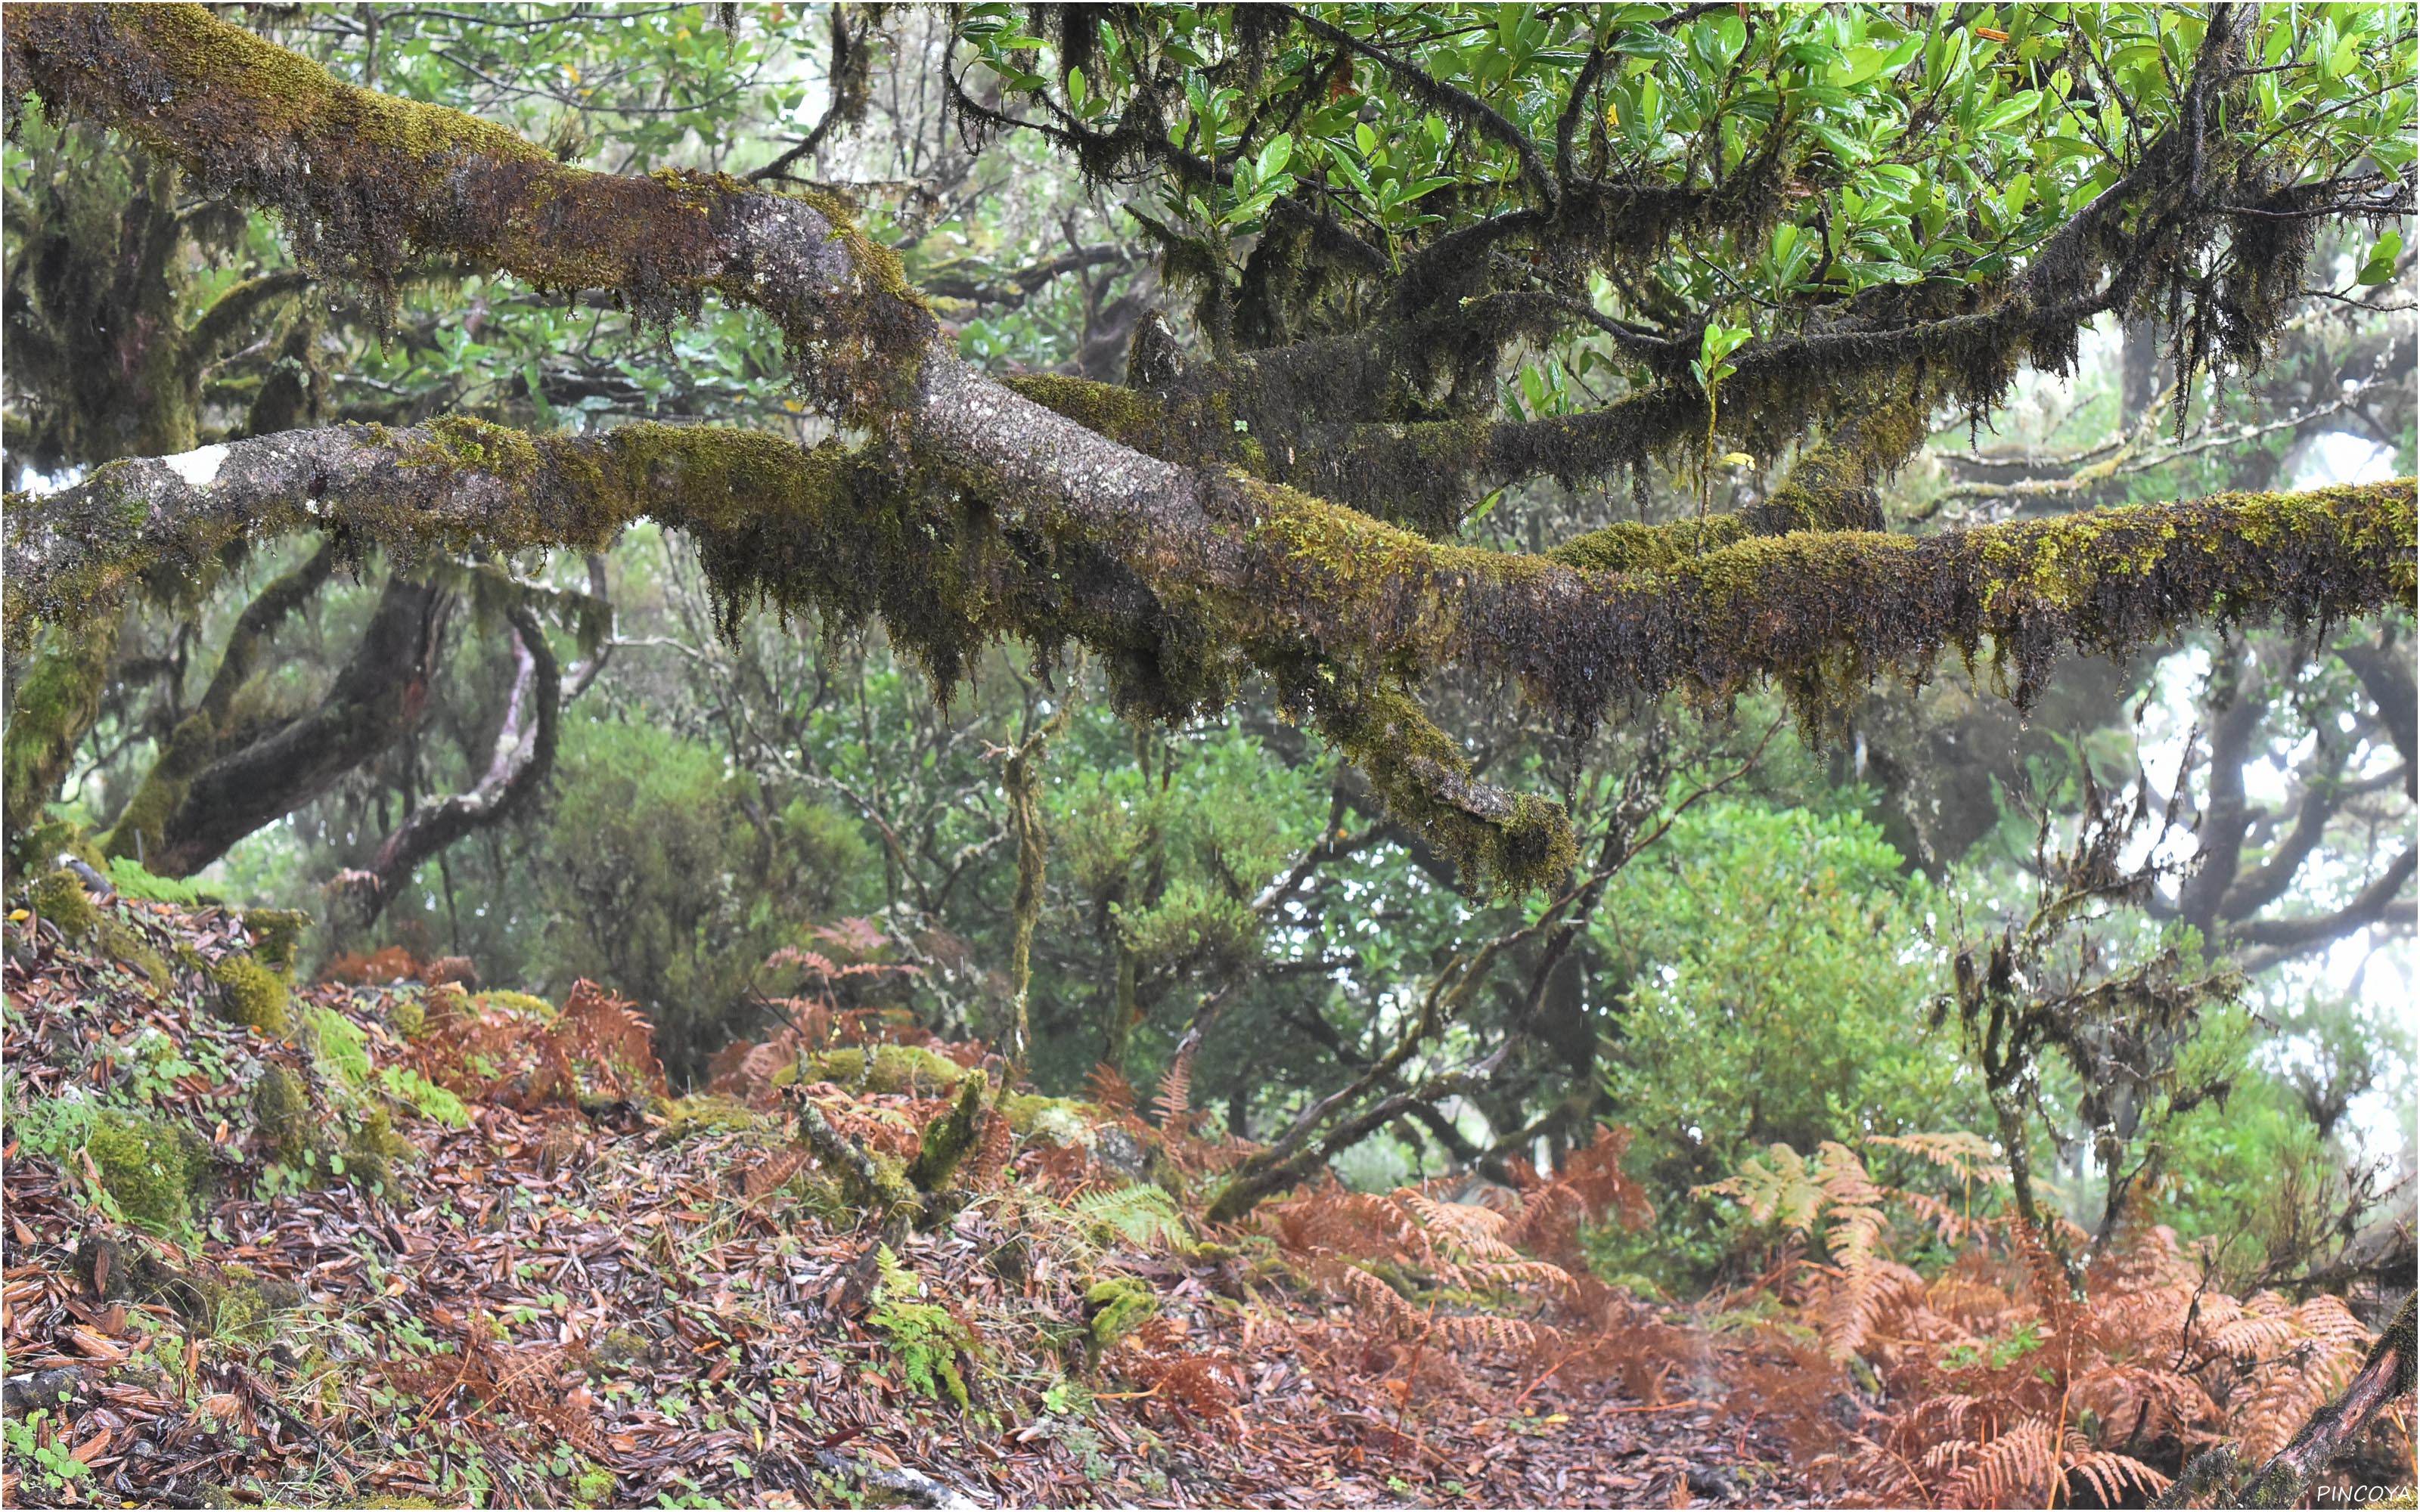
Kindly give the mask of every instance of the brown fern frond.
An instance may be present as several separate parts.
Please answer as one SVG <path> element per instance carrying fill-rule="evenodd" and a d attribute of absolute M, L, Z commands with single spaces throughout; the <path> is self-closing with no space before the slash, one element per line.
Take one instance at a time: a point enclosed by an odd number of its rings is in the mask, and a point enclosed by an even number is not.
<path fill-rule="evenodd" d="M 2170 1478 L 2133 1457 L 2109 1452 L 2091 1452 L 2071 1458 L 2064 1471 L 2068 1477 L 2081 1477 L 2091 1489 L 2101 1506 L 2119 1506 L 2128 1504 L 2127 1488 L 2131 1485 L 2154 1498 L 2170 1485 Z M 2067 1504 L 2075 1504 L 2071 1497 Z"/>
<path fill-rule="evenodd" d="M 1155 1103 L 1162 1130 L 1181 1135 L 1190 1134 L 1191 1111 L 1189 1102 L 1189 1086 L 1195 1046 L 1190 1041 L 1182 1047 L 1162 1076 Z"/>
<path fill-rule="evenodd" d="M 789 1182 L 811 1160 L 811 1151 L 793 1146 L 773 1152 L 750 1165 L 742 1175 L 743 1194 L 750 1202 L 756 1202 Z"/>
<path fill-rule="evenodd" d="M 1015 1143 L 1013 1128 L 1008 1118 L 994 1109 L 988 1114 L 979 1141 L 965 1168 L 964 1181 L 969 1188 L 978 1192 L 990 1190 L 1007 1170 L 1013 1158 Z"/>
<path fill-rule="evenodd" d="M 1105 1062 L 1096 1064 L 1087 1078 L 1088 1099 L 1114 1118 L 1133 1114 L 1137 1104 L 1136 1093 L 1131 1084 L 1120 1070 Z"/>
<path fill-rule="evenodd" d="M 1967 1506 L 1996 1505 L 2020 1497 L 2029 1504 L 2045 1504 L 2052 1481 L 2061 1466 L 2051 1423 L 2031 1417 L 1981 1445 L 1971 1461 L 1951 1477 L 1947 1491 L 1957 1504 Z"/>

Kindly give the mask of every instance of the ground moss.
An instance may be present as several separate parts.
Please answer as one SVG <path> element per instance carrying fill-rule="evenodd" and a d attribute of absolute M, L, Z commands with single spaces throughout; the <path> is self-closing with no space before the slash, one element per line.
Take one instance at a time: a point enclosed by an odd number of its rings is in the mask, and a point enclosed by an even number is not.
<path fill-rule="evenodd" d="M 96 939 L 96 947 L 101 954 L 138 972 L 156 987 L 164 987 L 172 980 L 172 974 L 165 959 L 150 946 L 138 930 L 116 918 L 103 918 Z"/>
<path fill-rule="evenodd" d="M 304 1297 L 301 1288 L 291 1283 L 264 1280 L 247 1265 L 230 1264 L 213 1273 L 199 1269 L 187 1279 L 201 1303 L 196 1317 L 220 1335 L 258 1342 L 272 1336 L 277 1316 L 300 1306 Z"/>
<path fill-rule="evenodd" d="M 341 1174 L 347 1181 L 370 1191 L 399 1192 L 401 1184 L 395 1171 L 397 1165 L 418 1155 L 417 1148 L 392 1128 L 391 1116 L 384 1106 L 372 1102 L 360 1111 L 347 1133 L 341 1150 L 344 1165 Z"/>
<path fill-rule="evenodd" d="M 656 1136 L 658 1144 L 668 1145 L 702 1134 L 732 1131 L 763 1132 L 775 1128 L 775 1120 L 749 1107 L 739 1099 L 719 1094 L 696 1094 L 666 1101 L 659 1109 L 665 1124 Z"/>
<path fill-rule="evenodd" d="M 295 964 L 300 940 L 312 922 L 311 915 L 301 910 L 256 908 L 244 911 L 241 923 L 255 942 L 256 958 L 280 973 L 290 973 Z"/>
<path fill-rule="evenodd" d="M 945 1189 L 968 1152 L 973 1148 L 983 1125 L 989 1088 L 988 1076 L 978 1071 L 964 1076 L 952 1107 L 926 1125 L 916 1158 L 906 1172 L 908 1181 L 921 1193 L 936 1193 Z"/>
<path fill-rule="evenodd" d="M 290 994 L 287 980 L 249 954 L 225 957 L 209 969 L 220 989 L 216 1002 L 221 1017 L 251 1026 L 271 1037 L 282 1040 L 293 1031 L 288 1008 Z"/>
<path fill-rule="evenodd" d="M 156 1231 L 169 1232 L 187 1224 L 213 1165 L 209 1142 L 189 1127 L 165 1119 L 104 1113 L 98 1119 L 85 1148 L 104 1189 L 128 1219 Z"/>
<path fill-rule="evenodd" d="M 72 870 L 62 867 L 39 876 L 30 888 L 33 911 L 57 927 L 70 940 L 82 940 L 97 933 L 102 922 L 101 911 L 91 901 L 79 875 Z"/>
<path fill-rule="evenodd" d="M 298 1075 L 286 1066 L 272 1063 L 264 1068 L 253 1086 L 252 1103 L 256 1125 L 274 1160 L 302 1173 L 313 1168 L 311 1154 L 316 1149 L 318 1130 L 305 1086 Z"/>
<path fill-rule="evenodd" d="M 829 1082 L 838 1086 L 886 1094 L 920 1094 L 954 1088 L 969 1075 L 965 1068 L 924 1047 L 883 1044 L 873 1048 L 870 1063 L 866 1049 L 851 1047 L 827 1051 L 805 1057 L 803 1078 L 806 1082 Z"/>
<path fill-rule="evenodd" d="M 1132 1276 L 1111 1277 L 1093 1284 L 1086 1291 L 1087 1338 L 1094 1361 L 1158 1312 L 1158 1298 L 1147 1283 Z"/>
<path fill-rule="evenodd" d="M 472 1001 L 480 1011 L 498 1012 L 529 1018 L 542 1024 L 554 1022 L 560 1012 L 553 1004 L 529 994 L 507 990 L 496 989 L 478 994 Z"/>
<path fill-rule="evenodd" d="M 408 1041 L 416 1041 L 426 1037 L 427 1030 L 426 1007 L 417 998 L 398 994 L 389 997 L 387 1008 L 388 1022 L 396 1034 Z"/>

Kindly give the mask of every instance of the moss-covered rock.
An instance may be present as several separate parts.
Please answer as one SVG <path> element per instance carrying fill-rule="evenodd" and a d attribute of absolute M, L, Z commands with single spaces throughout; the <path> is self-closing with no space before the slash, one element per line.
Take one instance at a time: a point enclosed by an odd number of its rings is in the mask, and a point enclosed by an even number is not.
<path fill-rule="evenodd" d="M 1012 1131 L 1019 1136 L 1038 1136 L 1063 1147 L 1080 1145 L 1089 1149 L 1093 1141 L 1094 1119 L 1088 1105 L 1077 1100 L 1011 1092 L 1001 1100 L 1001 1112 L 1008 1118 Z"/>
<path fill-rule="evenodd" d="M 416 997 L 396 994 L 389 999 L 387 1007 L 388 1023 L 396 1034 L 408 1041 L 418 1041 L 427 1034 L 427 1010 Z"/>
<path fill-rule="evenodd" d="M 286 980 L 250 954 L 226 957 L 210 967 L 209 973 L 219 988 L 217 1010 L 225 1019 L 251 1026 L 273 1038 L 284 1039 L 293 1029 L 288 1010 L 290 993 Z"/>
<path fill-rule="evenodd" d="M 81 940 L 96 933 L 101 922 L 101 915 L 85 891 L 82 879 L 72 871 L 61 867 L 39 877 L 31 887 L 31 902 L 35 912 L 56 926 L 70 940 Z"/>
<path fill-rule="evenodd" d="M 104 1189 L 127 1219 L 160 1231 L 173 1230 L 191 1220 L 195 1198 L 204 1191 L 214 1165 L 209 1142 L 190 1127 L 165 1119 L 104 1113 L 99 1117 L 85 1147 Z"/>

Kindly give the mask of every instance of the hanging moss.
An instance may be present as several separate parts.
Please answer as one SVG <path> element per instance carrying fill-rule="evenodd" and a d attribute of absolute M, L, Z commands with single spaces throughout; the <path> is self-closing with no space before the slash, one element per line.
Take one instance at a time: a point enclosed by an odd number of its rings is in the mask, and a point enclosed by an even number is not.
<path fill-rule="evenodd" d="M 211 967 L 209 974 L 220 988 L 217 1006 L 222 1017 L 255 1028 L 274 1039 L 284 1039 L 293 1030 L 288 1011 L 289 989 L 285 979 L 250 955 L 228 956 Z"/>
<path fill-rule="evenodd" d="M 101 1114 L 85 1147 L 102 1185 L 126 1218 L 157 1231 L 169 1232 L 188 1223 L 213 1166 L 209 1141 L 181 1123 L 147 1117 L 131 1117 L 112 1112 Z"/>

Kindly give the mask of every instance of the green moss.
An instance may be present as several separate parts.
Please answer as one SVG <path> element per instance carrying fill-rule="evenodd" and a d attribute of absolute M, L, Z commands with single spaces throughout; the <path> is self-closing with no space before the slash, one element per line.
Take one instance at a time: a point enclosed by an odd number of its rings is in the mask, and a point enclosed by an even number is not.
<path fill-rule="evenodd" d="M 219 986 L 218 1010 L 223 1018 L 251 1026 L 272 1038 L 284 1039 L 293 1028 L 288 1012 L 289 990 L 286 980 L 248 954 L 226 957 L 211 967 L 210 974 Z"/>
<path fill-rule="evenodd" d="M 926 1125 L 917 1157 L 905 1172 L 909 1184 L 922 1193 L 937 1193 L 944 1189 L 975 1142 L 985 1117 L 989 1088 L 987 1075 L 977 1071 L 964 1077 L 952 1108 Z"/>
<path fill-rule="evenodd" d="M 505 990 L 491 990 L 478 995 L 473 999 L 474 1007 L 482 1012 L 497 1012 L 528 1018 L 539 1024 L 551 1024 L 560 1016 L 558 1010 L 546 1000 L 528 994 Z"/>
<path fill-rule="evenodd" d="M 1040 1135 L 1063 1146 L 1083 1142 L 1092 1128 L 1093 1115 L 1089 1104 L 1074 1099 L 1047 1097 L 1029 1093 L 1010 1093 L 1001 1100 L 1001 1109 L 1008 1119 L 1013 1132 L 1021 1136 Z"/>
<path fill-rule="evenodd" d="M 61 867 L 39 877 L 30 887 L 33 911 L 57 927 L 70 940 L 82 940 L 97 933 L 102 922 L 101 911 L 91 901 L 78 873 Z"/>
<path fill-rule="evenodd" d="M 198 1319 L 222 1335 L 258 1342 L 272 1336 L 276 1316 L 298 1307 L 304 1298 L 301 1288 L 292 1283 L 262 1280 L 250 1267 L 231 1263 L 213 1274 L 201 1270 L 186 1279 L 199 1299 Z"/>
<path fill-rule="evenodd" d="M 101 624 L 43 631 L 23 666 L 12 667 L 6 733 L 0 733 L 0 797 L 12 835 L 21 837 L 39 823 L 43 807 L 55 797 L 78 744 L 98 717 L 107 682 L 107 666 L 117 638 L 117 620 L 113 617 Z M 27 594 L 12 592 L 7 612 L 8 637 L 12 651 L 24 637 Z M 52 857 L 26 848 L 14 851 L 20 862 Z"/>
<path fill-rule="evenodd" d="M 1138 1278 L 1123 1276 L 1102 1280 L 1088 1288 L 1084 1301 L 1088 1319 L 1087 1335 L 1093 1357 L 1096 1360 L 1158 1311 L 1158 1297 L 1147 1284 Z"/>
<path fill-rule="evenodd" d="M 424 1038 L 427 1031 L 426 1008 L 416 997 L 396 994 L 389 997 L 387 1008 L 388 1023 L 396 1034 L 408 1041 L 416 1041 Z"/>
<path fill-rule="evenodd" d="M 253 1086 L 252 1103 L 256 1125 L 275 1160 L 300 1173 L 316 1169 L 311 1154 L 317 1149 L 318 1128 L 305 1087 L 301 1078 L 286 1066 L 272 1063 L 264 1068 Z"/>
<path fill-rule="evenodd" d="M 666 1123 L 655 1139 L 659 1145 L 668 1145 L 698 1135 L 731 1131 L 766 1132 L 775 1128 L 775 1121 L 752 1109 L 739 1099 L 719 1094 L 697 1094 L 666 1101 L 659 1110 Z"/>
<path fill-rule="evenodd" d="M 158 1231 L 171 1231 L 191 1221 L 194 1202 L 213 1165 L 209 1142 L 189 1127 L 164 1119 L 104 1113 L 100 1116 L 85 1147 L 102 1185 L 126 1218 Z"/>
<path fill-rule="evenodd" d="M 256 954 L 260 961 L 280 972 L 290 973 L 295 964 L 297 949 L 303 933 L 312 923 L 311 915 L 300 910 L 256 908 L 246 910 L 242 916 L 242 925 L 256 941 Z"/>
<path fill-rule="evenodd" d="M 804 1057 L 804 1079 L 885 1094 L 927 1094 L 954 1088 L 969 1075 L 965 1068 L 924 1047 L 884 1044 L 875 1047 L 870 1063 L 866 1049 L 850 1047 L 824 1052 Z"/>
<path fill-rule="evenodd" d="M 418 1155 L 417 1147 L 393 1130 L 390 1115 L 385 1107 L 373 1103 L 365 1107 L 349 1131 L 341 1150 L 344 1180 L 365 1189 L 392 1192 L 401 1190 L 395 1166 Z"/>
<path fill-rule="evenodd" d="M 616 1481 L 612 1472 L 593 1467 L 581 1472 L 573 1478 L 572 1487 L 573 1494 L 578 1504 L 590 1507 L 602 1506 L 612 1503 L 616 1489 Z"/>
<path fill-rule="evenodd" d="M 139 931 L 117 919 L 104 918 L 98 933 L 97 947 L 102 955 L 136 970 L 155 986 L 167 986 L 173 977 L 166 960 L 147 943 Z"/>
<path fill-rule="evenodd" d="M 1687 520 L 1658 526 L 1622 520 L 1573 538 L 1546 553 L 1550 560 L 1583 570 L 1612 572 L 1656 571 L 1668 569 L 1695 556 L 1734 544 L 1747 535 L 1747 522 L 1735 514 L 1714 515 L 1702 521 Z"/>

